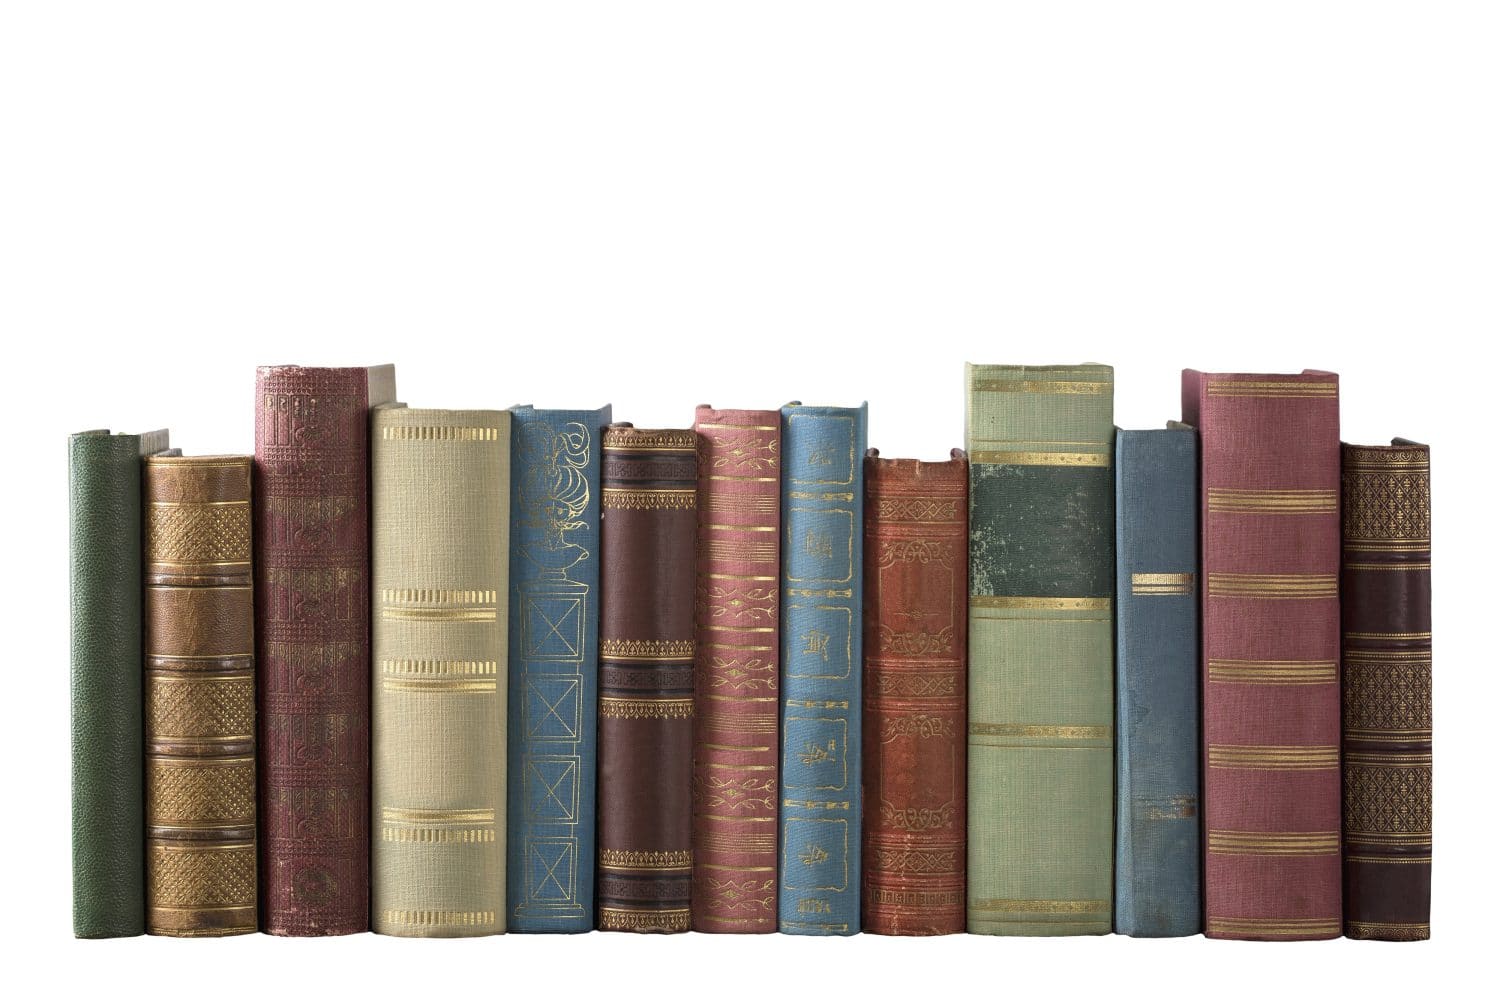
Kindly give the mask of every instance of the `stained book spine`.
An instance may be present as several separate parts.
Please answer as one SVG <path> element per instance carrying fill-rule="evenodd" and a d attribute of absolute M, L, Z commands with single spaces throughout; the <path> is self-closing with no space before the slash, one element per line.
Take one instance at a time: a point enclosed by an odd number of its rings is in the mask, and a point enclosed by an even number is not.
<path fill-rule="evenodd" d="M 261 906 L 264 931 L 278 935 L 315 936 L 363 932 L 368 929 L 369 741 L 368 417 L 370 408 L 395 395 L 392 369 L 282 367 L 261 368 L 257 371 L 254 482 L 256 635 L 261 841 Z"/>
<path fill-rule="evenodd" d="M 605 430 L 602 449 L 598 872 L 598 926 L 604 930 L 671 933 L 690 929 L 694 615 L 694 558 L 697 523 L 697 442 L 693 430 L 643 430 L 618 424 Z"/>
<path fill-rule="evenodd" d="M 768 933 L 777 930 L 776 888 L 779 744 L 779 616 L 781 431 L 778 411 L 717 410 L 700 406 L 695 423 L 699 445 L 695 687 L 693 773 L 693 851 L 692 924 L 695 931 L 716 933 Z"/>
<path fill-rule="evenodd" d="M 506 909 L 509 931 L 565 933 L 585 932 L 594 928 L 596 787 L 599 649 L 598 636 L 600 475 L 600 434 L 610 420 L 610 407 L 587 411 L 538 410 L 525 405 L 512 411 L 512 540 L 510 562 L 510 642 Z"/>
<path fill-rule="evenodd" d="M 779 928 L 784 934 L 849 935 L 860 930 L 861 760 L 860 756 L 863 552 L 863 458 L 866 442 L 866 408 L 809 407 L 793 404 L 781 410 L 785 465 L 782 481 L 783 545 L 781 608 L 782 714 L 782 778 Z"/>
<path fill-rule="evenodd" d="M 1342 446 L 1343 550 L 1342 559 L 1344 933 L 1351 938 L 1394 941 L 1428 940 L 1432 846 L 1431 569 L 1429 455 L 1427 446 L 1398 440 L 1388 447 Z"/>
<path fill-rule="evenodd" d="M 960 934 L 965 929 L 966 759 L 968 536 L 968 465 L 964 452 L 955 450 L 948 462 L 883 459 L 872 448 L 865 459 L 863 778 L 863 926 L 869 932 L 898 935 Z"/>
<path fill-rule="evenodd" d="M 254 643 L 252 577 L 251 458 L 232 456 L 149 457 L 145 470 L 145 673 L 146 900 L 148 933 L 173 936 L 222 936 L 257 930 Z"/>
<path fill-rule="evenodd" d="M 1119 745 L 1116 760 L 1115 932 L 1131 936 L 1164 937 L 1193 935 L 1201 931 L 1201 836 L 1199 799 L 1199 665 L 1197 437 L 1192 428 L 1118 432 L 1116 457 L 1117 641 L 1117 708 Z"/>
<path fill-rule="evenodd" d="M 140 935 L 145 929 L 142 678 L 142 457 L 168 447 L 166 430 L 137 435 L 84 432 L 69 437 L 71 773 L 73 927 L 76 937 L 97 938 Z"/>
<path fill-rule="evenodd" d="M 1183 419 L 1200 430 L 1203 777 L 1205 933 L 1210 937 L 1261 940 L 1309 940 L 1336 937 L 1341 933 L 1339 717 L 1339 460 L 1337 375 L 1320 371 L 1295 375 L 1217 374 L 1183 372 Z"/>
<path fill-rule="evenodd" d="M 1113 638 L 1114 561 L 1112 368 L 1098 365 L 1039 367 L 969 365 L 967 372 L 967 442 L 970 460 L 969 753 L 968 931 L 1007 935 L 1108 934 L 1112 923 L 1114 729 Z"/>
<path fill-rule="evenodd" d="M 505 928 L 506 726 L 511 416 L 509 412 L 380 408 L 371 417 L 372 625 L 372 821 L 371 858 L 372 928 L 378 933 L 415 937 L 464 937 L 501 933 Z"/>

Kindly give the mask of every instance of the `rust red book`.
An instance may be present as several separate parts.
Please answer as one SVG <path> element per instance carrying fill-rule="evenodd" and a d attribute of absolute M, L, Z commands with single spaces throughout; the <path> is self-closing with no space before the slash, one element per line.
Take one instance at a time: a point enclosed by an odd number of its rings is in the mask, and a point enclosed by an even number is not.
<path fill-rule="evenodd" d="M 1296 374 L 1218 374 L 1183 372 L 1183 420 L 1200 430 L 1202 647 L 1204 767 L 1203 771 L 1205 924 L 1208 937 L 1262 940 L 1305 940 L 1338 937 L 1342 931 L 1340 858 L 1339 515 L 1340 466 L 1337 374 L 1313 371 Z"/>
<path fill-rule="evenodd" d="M 258 713 L 262 927 L 272 935 L 315 936 L 363 932 L 369 927 L 369 608 L 368 431 L 370 407 L 395 401 L 395 368 L 311 368 L 276 366 L 257 370 L 254 476 L 255 618 Z"/>
<path fill-rule="evenodd" d="M 700 405 L 694 418 L 699 448 L 694 749 L 693 754 L 693 849 L 692 926 L 695 931 L 715 933 L 771 933 L 777 931 L 777 802 L 780 744 L 779 699 L 779 531 L 781 454 L 780 415 L 778 410 L 719 410 Z"/>
<path fill-rule="evenodd" d="M 865 459 L 863 869 L 863 928 L 868 932 L 896 935 L 954 934 L 965 931 L 966 851 L 966 752 L 968 541 L 968 461 L 960 449 L 945 463 L 883 458 L 872 448 Z"/>
<path fill-rule="evenodd" d="M 605 429 L 602 448 L 600 554 L 600 654 L 598 756 L 598 844 L 597 881 L 598 926 L 605 931 L 676 932 L 689 930 L 691 874 L 695 542 L 697 526 L 697 441 L 692 429 L 645 430 L 619 423 Z"/>

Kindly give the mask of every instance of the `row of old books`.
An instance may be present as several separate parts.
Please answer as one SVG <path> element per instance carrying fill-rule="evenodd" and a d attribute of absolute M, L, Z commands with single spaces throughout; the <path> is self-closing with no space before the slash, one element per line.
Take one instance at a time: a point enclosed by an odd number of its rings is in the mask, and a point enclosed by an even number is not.
<path fill-rule="evenodd" d="M 74 914 L 78 936 L 380 933 L 423 936 L 602 930 L 833 934 L 1191 935 L 1272 940 L 1427 937 L 1431 833 L 1429 454 L 1420 444 L 1340 448 L 1337 375 L 1183 375 L 1183 423 L 1148 431 L 1116 431 L 1110 367 L 968 366 L 967 447 L 942 463 L 883 458 L 866 447 L 866 408 L 698 409 L 692 428 L 641 431 L 601 410 L 432 411 L 395 404 L 394 369 L 262 368 L 257 375 L 255 456 L 182 457 L 162 433 L 71 437 Z"/>

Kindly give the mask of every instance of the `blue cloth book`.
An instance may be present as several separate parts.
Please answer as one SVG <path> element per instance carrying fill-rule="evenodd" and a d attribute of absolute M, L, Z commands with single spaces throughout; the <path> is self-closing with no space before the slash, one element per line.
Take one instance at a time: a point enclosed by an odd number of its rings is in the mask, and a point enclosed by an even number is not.
<path fill-rule="evenodd" d="M 860 931 L 861 635 L 862 631 L 863 459 L 866 448 L 867 408 L 813 407 L 792 403 L 781 410 L 783 457 L 781 496 L 784 529 L 781 602 L 782 724 L 782 777 L 779 929 L 786 934 L 849 935 Z"/>
<path fill-rule="evenodd" d="M 1117 633 L 1116 883 L 1114 924 L 1116 933 L 1141 937 L 1185 936 L 1201 933 L 1201 895 L 1199 777 L 1199 653 L 1197 432 L 1186 425 L 1174 424 L 1165 429 L 1116 433 Z"/>
<path fill-rule="evenodd" d="M 603 427 L 611 422 L 611 410 L 542 410 L 521 406 L 513 408 L 508 716 L 507 929 L 514 932 L 588 932 L 594 927 L 600 480 L 600 441 Z"/>

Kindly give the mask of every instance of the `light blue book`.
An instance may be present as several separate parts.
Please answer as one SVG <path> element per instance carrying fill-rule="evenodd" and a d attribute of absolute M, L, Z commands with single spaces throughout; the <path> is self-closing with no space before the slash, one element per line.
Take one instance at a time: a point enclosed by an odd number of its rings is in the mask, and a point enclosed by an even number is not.
<path fill-rule="evenodd" d="M 1197 432 L 1186 425 L 1174 424 L 1162 430 L 1118 431 L 1116 440 L 1117 620 L 1117 769 L 1115 932 L 1142 937 L 1186 936 L 1202 932 L 1199 778 L 1199 648 Z"/>
<path fill-rule="evenodd" d="M 582 412 L 513 407 L 508 718 L 507 929 L 513 932 L 587 932 L 594 928 L 600 477 L 601 429 L 611 421 L 611 407 Z"/>
<path fill-rule="evenodd" d="M 786 934 L 849 935 L 860 931 L 861 634 L 862 630 L 863 458 L 866 448 L 867 408 L 813 407 L 792 403 L 781 410 L 783 458 L 782 493 L 783 552 L 781 606 L 782 783 L 779 929 Z"/>

